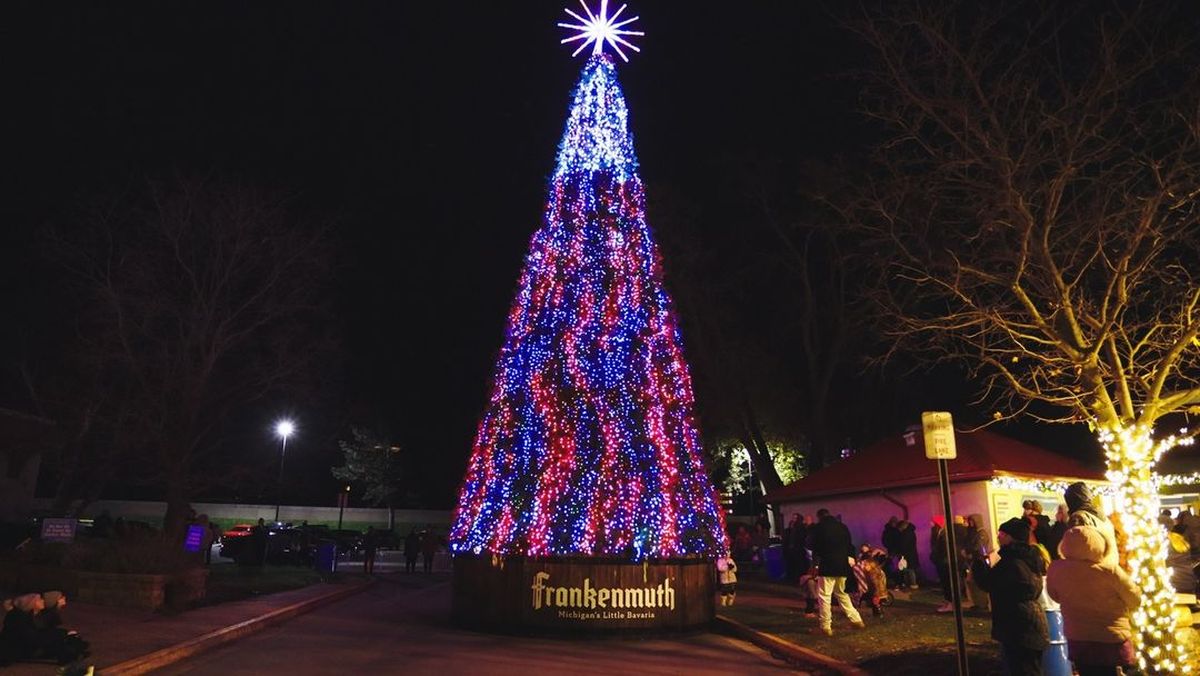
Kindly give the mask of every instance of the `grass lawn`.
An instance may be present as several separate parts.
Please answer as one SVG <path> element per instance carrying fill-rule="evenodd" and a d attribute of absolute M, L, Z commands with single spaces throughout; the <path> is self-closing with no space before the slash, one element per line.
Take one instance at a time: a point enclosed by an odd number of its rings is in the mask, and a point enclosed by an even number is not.
<path fill-rule="evenodd" d="M 203 605 L 210 605 L 239 600 L 259 595 L 268 594 L 300 588 L 321 582 L 321 577 L 315 570 L 306 567 L 276 566 L 249 567 L 233 564 L 211 565 L 207 586 L 207 590 Z"/>
<path fill-rule="evenodd" d="M 854 630 L 835 606 L 834 613 L 834 637 L 808 633 L 817 626 L 817 619 L 803 616 L 803 605 L 790 587 L 779 586 L 777 596 L 769 588 L 756 585 L 739 593 L 737 606 L 717 608 L 719 612 L 746 625 L 851 664 L 855 664 L 873 674 L 929 676 L 956 673 L 954 613 L 936 613 L 935 608 L 941 602 L 940 591 L 923 589 L 916 592 L 909 601 L 897 598 L 893 605 L 886 608 L 883 618 L 872 617 L 869 608 L 863 614 L 867 630 Z M 983 675 L 1001 672 L 998 646 L 990 637 L 990 619 L 983 613 L 972 613 L 963 618 L 971 673 Z M 785 603 L 771 603 L 778 599 L 786 599 Z"/>

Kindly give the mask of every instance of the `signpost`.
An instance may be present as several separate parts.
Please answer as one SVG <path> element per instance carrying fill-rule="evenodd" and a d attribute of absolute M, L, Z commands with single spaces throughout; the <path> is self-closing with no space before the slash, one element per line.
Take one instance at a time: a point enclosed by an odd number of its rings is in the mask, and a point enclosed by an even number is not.
<path fill-rule="evenodd" d="M 74 540 L 78 521 L 72 518 L 46 518 L 42 520 L 41 529 L 41 541 L 46 542 L 70 543 Z"/>
<path fill-rule="evenodd" d="M 200 551 L 202 547 L 206 529 L 203 525 L 193 524 L 188 526 L 184 544 L 185 551 L 196 553 Z"/>
<path fill-rule="evenodd" d="M 348 484 L 343 491 L 339 492 L 337 495 L 337 501 L 339 509 L 338 526 L 337 525 L 338 530 L 341 530 L 343 525 L 343 519 L 344 511 L 347 505 L 350 487 Z"/>
<path fill-rule="evenodd" d="M 956 449 L 952 417 L 949 412 L 922 412 L 922 424 L 926 457 L 936 461 L 938 470 L 939 482 L 946 524 L 946 535 L 947 557 L 950 579 L 951 602 L 953 606 L 955 618 L 958 664 L 958 673 L 962 676 L 968 676 L 969 672 L 965 644 L 959 570 L 949 483 L 947 461 L 956 459 Z"/>

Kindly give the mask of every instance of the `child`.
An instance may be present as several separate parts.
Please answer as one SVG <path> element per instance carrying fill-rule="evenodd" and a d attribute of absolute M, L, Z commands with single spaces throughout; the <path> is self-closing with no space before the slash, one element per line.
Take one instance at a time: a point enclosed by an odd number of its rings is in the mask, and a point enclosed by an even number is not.
<path fill-rule="evenodd" d="M 721 606 L 733 606 L 736 594 L 737 566 L 733 557 L 726 555 L 716 560 L 716 565 L 720 587 Z"/>
<path fill-rule="evenodd" d="M 874 616 L 879 617 L 883 615 L 883 605 L 890 603 L 885 574 L 883 568 L 887 559 L 887 554 L 883 550 L 864 544 L 860 549 L 860 553 L 853 570 L 856 578 L 859 583 L 860 597 L 861 601 L 869 601 Z"/>

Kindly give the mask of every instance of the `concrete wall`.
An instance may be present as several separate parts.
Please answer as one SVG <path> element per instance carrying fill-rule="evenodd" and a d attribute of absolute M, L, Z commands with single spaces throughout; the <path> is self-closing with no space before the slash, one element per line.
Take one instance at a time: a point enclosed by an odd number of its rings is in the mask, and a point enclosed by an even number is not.
<path fill-rule="evenodd" d="M 210 519 L 225 527 L 238 523 L 255 523 L 259 517 L 271 522 L 275 515 L 275 505 L 212 503 L 191 503 L 197 514 L 207 514 Z M 144 521 L 156 526 L 160 524 L 166 507 L 165 502 L 101 500 L 88 505 L 84 517 L 94 517 L 107 510 L 112 518 L 122 517 L 128 521 Z M 411 528 L 432 528 L 445 534 L 450 525 L 452 514 L 449 510 L 395 510 L 395 523 L 398 531 L 406 533 Z M 324 524 L 333 527 L 337 527 L 339 512 L 338 507 L 319 507 L 282 505 L 280 509 L 280 521 L 296 524 L 305 521 L 312 525 Z M 389 511 L 385 508 L 345 508 L 343 516 L 343 528 L 363 530 L 369 526 L 387 528 Z"/>

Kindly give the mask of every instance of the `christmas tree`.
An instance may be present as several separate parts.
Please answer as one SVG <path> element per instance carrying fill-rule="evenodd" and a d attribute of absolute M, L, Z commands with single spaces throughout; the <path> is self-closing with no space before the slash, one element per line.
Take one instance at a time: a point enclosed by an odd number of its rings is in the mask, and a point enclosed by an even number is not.
<path fill-rule="evenodd" d="M 492 391 L 477 432 L 450 535 L 452 551 L 509 555 L 572 555 L 621 557 L 629 560 L 722 554 L 727 548 L 723 517 L 705 469 L 694 412 L 693 392 L 674 311 L 664 287 L 659 256 L 645 218 L 645 199 L 627 119 L 628 113 L 613 61 L 601 48 L 607 42 L 624 58 L 618 43 L 637 50 L 620 36 L 637 33 L 620 28 L 603 4 L 598 16 L 585 8 L 588 19 L 569 12 L 590 30 L 597 20 L 603 32 L 576 36 L 595 46 L 578 79 L 550 185 L 543 225 L 532 237 L 495 373 Z"/>

